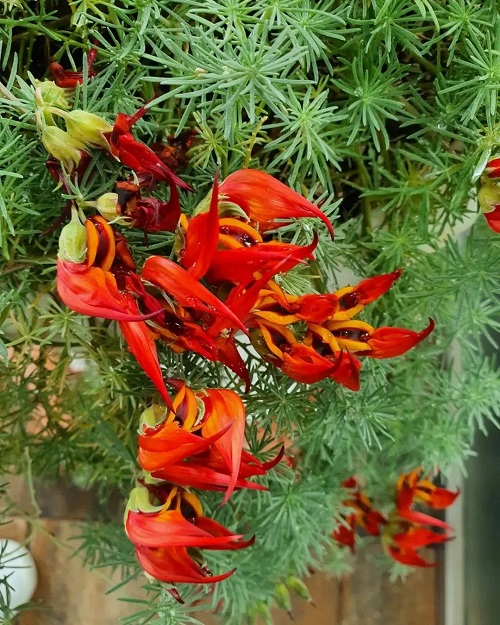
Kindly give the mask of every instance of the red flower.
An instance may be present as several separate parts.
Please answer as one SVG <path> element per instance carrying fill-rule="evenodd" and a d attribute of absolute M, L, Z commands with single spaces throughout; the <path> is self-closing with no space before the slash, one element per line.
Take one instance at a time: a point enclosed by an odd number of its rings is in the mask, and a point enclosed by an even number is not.
<path fill-rule="evenodd" d="M 167 414 L 150 409 L 144 413 L 139 440 L 139 461 L 143 469 L 151 472 L 157 478 L 186 486 L 218 490 L 227 489 L 223 502 L 227 501 L 235 487 L 263 488 L 245 480 L 250 476 L 263 475 L 279 461 L 281 456 L 269 463 L 262 463 L 243 449 L 244 442 L 245 410 L 242 402 L 238 395 L 232 391 L 223 389 L 206 389 L 195 393 L 183 383 L 175 382 L 179 390 L 173 401 L 173 411 Z M 157 416 L 165 416 L 163 421 L 156 423 Z"/>
<path fill-rule="evenodd" d="M 452 505 L 460 493 L 459 489 L 455 492 L 446 489 L 435 485 L 428 479 L 423 476 L 423 469 L 418 469 L 407 474 L 400 475 L 397 485 L 397 508 L 399 513 L 410 509 L 413 504 L 418 503 L 422 503 L 434 509 L 444 509 Z"/>
<path fill-rule="evenodd" d="M 485 170 L 489 178 L 500 178 L 500 157 L 497 157 L 489 160 L 487 164 Z"/>
<path fill-rule="evenodd" d="M 242 247 L 237 249 L 223 250 L 217 250 L 214 254 L 206 278 L 211 283 L 230 282 L 234 284 L 248 284 L 254 279 L 256 273 L 265 273 L 274 267 L 277 272 L 287 272 L 300 263 L 307 259 L 314 259 L 313 252 L 319 242 L 315 235 L 312 243 L 304 247 L 292 244 L 276 242 L 261 243 L 251 247 Z"/>
<path fill-rule="evenodd" d="M 373 507 L 371 500 L 363 493 L 356 479 L 352 477 L 344 481 L 342 485 L 344 488 L 353 489 L 351 496 L 343 501 L 343 505 L 349 508 L 353 509 L 353 513 L 344 517 L 344 523 L 339 524 L 332 536 L 337 542 L 347 546 L 353 551 L 355 543 L 356 532 L 359 526 L 370 536 L 379 536 L 381 532 L 381 528 L 387 524 L 387 520 L 385 516 Z"/>
<path fill-rule="evenodd" d="M 422 476 L 422 468 L 407 474 L 400 475 L 396 488 L 396 510 L 391 523 L 387 530 L 384 540 L 389 554 L 400 563 L 418 567 L 434 566 L 433 562 L 429 563 L 417 553 L 418 549 L 433 544 L 447 542 L 451 537 L 450 526 L 443 521 L 413 508 L 417 504 L 423 504 L 435 509 L 443 509 L 452 505 L 459 493 L 435 486 L 431 481 Z M 429 528 L 441 528 L 440 532 Z"/>
<path fill-rule="evenodd" d="M 176 185 L 170 185 L 170 199 L 166 202 L 154 197 L 141 198 L 140 186 L 132 182 L 127 182 L 121 181 L 117 183 L 117 210 L 120 215 L 130 218 L 132 227 L 141 229 L 145 232 L 174 231 L 177 225 L 181 212 L 179 200 L 179 194 Z"/>
<path fill-rule="evenodd" d="M 143 143 L 135 139 L 131 132 L 132 126 L 147 113 L 147 107 L 143 105 L 134 115 L 118 114 L 112 132 L 104 134 L 110 145 L 111 152 L 122 164 L 136 172 L 150 175 L 153 180 L 166 181 L 172 185 L 176 185 L 185 189 L 191 190 L 191 187 L 170 170 L 154 151 Z"/>
<path fill-rule="evenodd" d="M 328 229 L 333 239 L 333 229 L 332 225 L 324 213 L 316 206 L 294 191 L 265 172 L 251 169 L 242 169 L 228 176 L 221 185 L 219 192 L 225 202 L 233 203 L 243 209 L 251 221 L 256 224 L 261 233 L 275 229 L 287 224 L 291 219 L 305 217 L 321 219 Z"/>
<path fill-rule="evenodd" d="M 219 576 L 212 577 L 207 569 L 199 565 L 192 556 L 196 554 L 192 549 L 226 549 L 233 550 L 247 547 L 254 543 L 254 538 L 247 541 L 241 540 L 242 536 L 234 534 L 215 521 L 204 516 L 200 501 L 194 494 L 166 483 L 144 483 L 132 490 L 125 516 L 125 529 L 130 540 L 134 543 L 138 560 L 146 572 L 156 579 L 164 582 L 211 583 L 219 581 L 229 576 L 234 570 Z M 159 505 L 154 505 L 152 500 L 156 500 Z"/>
<path fill-rule="evenodd" d="M 98 216 L 87 219 L 84 228 L 74 213 L 72 222 L 64 228 L 76 228 L 76 236 L 73 229 L 67 237 L 63 230 L 60 249 L 66 254 L 75 246 L 75 236 L 80 237 L 84 234 L 79 231 L 81 227 L 85 234 L 86 262 L 74 262 L 59 257 L 57 263 L 57 288 L 62 301 L 71 309 L 81 314 L 110 319 L 118 321 L 129 349 L 159 391 L 164 401 L 171 407 L 171 401 L 164 382 L 152 334 L 145 321 L 158 315 L 163 310 L 158 303 L 150 313 L 141 315 L 135 295 L 142 290 L 130 286 L 140 284 L 127 244 L 122 237 L 117 237 L 109 223 L 103 218 Z"/>
<path fill-rule="evenodd" d="M 49 65 L 49 70 L 53 76 L 56 84 L 60 87 L 73 89 L 77 87 L 77 85 L 83 83 L 83 71 L 75 71 L 65 70 L 58 62 L 54 62 Z M 92 47 L 87 56 L 87 76 L 89 80 L 98 74 L 93 68 L 94 63 L 97 55 L 97 49 Z"/>

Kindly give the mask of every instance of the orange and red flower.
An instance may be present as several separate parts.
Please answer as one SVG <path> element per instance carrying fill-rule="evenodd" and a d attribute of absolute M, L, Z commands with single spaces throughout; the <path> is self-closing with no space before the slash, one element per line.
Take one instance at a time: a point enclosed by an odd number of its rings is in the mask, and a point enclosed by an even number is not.
<path fill-rule="evenodd" d="M 433 321 L 421 332 L 400 328 L 382 327 L 377 329 L 365 322 L 353 319 L 363 308 L 386 292 L 402 272 L 397 271 L 364 280 L 354 287 L 346 287 L 332 294 L 295 296 L 287 293 L 271 280 L 261 290 L 253 308 L 246 319 L 246 324 L 251 330 L 252 344 L 261 355 L 293 379 L 305 383 L 312 383 L 328 377 L 354 391 L 360 390 L 359 373 L 362 364 L 357 357 L 388 358 L 403 354 L 428 336 L 435 326 Z M 300 329 L 300 334 L 294 331 L 296 323 Z M 302 328 L 306 323 L 305 334 Z"/>
<path fill-rule="evenodd" d="M 207 567 L 200 565 L 201 554 L 199 549 L 234 550 L 245 548 L 253 544 L 254 538 L 244 541 L 241 534 L 234 534 L 217 522 L 203 515 L 203 509 L 199 500 L 194 494 L 171 484 L 151 480 L 143 482 L 132 491 L 125 514 L 125 527 L 128 537 L 135 546 L 137 558 L 145 571 L 154 578 L 160 581 L 172 583 L 214 583 L 230 577 L 234 570 L 213 577 Z"/>
<path fill-rule="evenodd" d="M 173 411 L 167 411 L 157 406 L 146 411 L 141 422 L 139 441 L 139 464 L 156 478 L 184 486 L 189 486 L 206 490 L 227 490 L 223 502 L 227 501 L 235 488 L 264 489 L 258 484 L 249 482 L 247 478 L 257 475 L 263 475 L 279 462 L 283 454 L 283 449 L 275 459 L 267 463 L 262 463 L 244 449 L 245 408 L 240 398 L 235 392 L 225 389 L 208 389 L 194 391 L 181 382 L 171 381 L 179 390 L 173 401 Z"/>
<path fill-rule="evenodd" d="M 410 473 L 401 475 L 397 482 L 394 507 L 387 515 L 375 510 L 369 498 L 361 491 L 356 478 L 350 478 L 342 484 L 348 489 L 356 488 L 352 496 L 343 503 L 353 509 L 352 513 L 344 517 L 344 523 L 339 526 L 332 536 L 336 541 L 353 549 L 358 526 L 364 529 L 369 535 L 380 536 L 383 549 L 395 560 L 406 565 L 422 567 L 435 566 L 427 561 L 417 552 L 423 547 L 448 541 L 451 537 L 451 527 L 445 522 L 414 508 L 415 505 L 423 504 L 436 509 L 448 508 L 455 500 L 459 493 L 435 486 L 428 478 L 422 477 L 422 469 Z"/>
<path fill-rule="evenodd" d="M 490 228 L 500 234 L 500 158 L 495 158 L 488 162 L 486 170 L 487 176 L 478 192 L 478 203 L 480 208 L 483 213 Z"/>

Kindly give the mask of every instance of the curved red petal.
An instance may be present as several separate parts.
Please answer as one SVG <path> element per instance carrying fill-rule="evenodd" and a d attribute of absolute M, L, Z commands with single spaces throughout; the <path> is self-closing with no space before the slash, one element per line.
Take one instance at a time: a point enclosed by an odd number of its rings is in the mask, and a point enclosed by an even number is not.
<path fill-rule="evenodd" d="M 397 509 L 399 518 L 409 521 L 413 523 L 424 525 L 429 525 L 446 529 L 452 529 L 450 525 L 441 520 L 421 512 L 415 510 L 403 509 Z"/>
<path fill-rule="evenodd" d="M 430 563 L 428 562 L 413 550 L 401 550 L 395 547 L 390 547 L 389 552 L 392 558 L 397 561 L 401 563 L 409 566 L 426 567 L 435 567 L 438 563 Z"/>
<path fill-rule="evenodd" d="M 400 549 L 417 549 L 428 545 L 442 543 L 448 541 L 450 538 L 449 534 L 445 533 L 438 533 L 426 528 L 417 527 L 393 536 L 393 541 L 397 544 Z"/>
<path fill-rule="evenodd" d="M 119 325 L 129 350 L 134 356 L 141 367 L 153 383 L 159 392 L 163 400 L 170 409 L 173 409 L 172 401 L 165 385 L 162 374 L 155 343 L 150 330 L 144 321 L 138 322 L 130 322 L 118 321 Z M 137 306 L 135 307 L 139 313 Z"/>
<path fill-rule="evenodd" d="M 141 546 L 136 546 L 136 555 L 140 564 L 145 571 L 154 578 L 165 583 L 192 583 L 199 584 L 216 583 L 228 578 L 236 569 L 227 572 L 216 576 L 212 576 L 202 569 L 189 555 L 185 548 L 158 549 Z"/>
<path fill-rule="evenodd" d="M 174 464 L 205 451 L 227 432 L 230 427 L 230 424 L 220 431 L 206 439 L 179 428 L 171 434 L 172 429 L 168 429 L 169 435 L 169 439 L 158 439 L 154 441 L 146 441 L 147 437 L 139 436 L 139 444 L 138 461 L 142 468 L 147 471 L 154 471 L 159 470 L 170 464 Z"/>
<path fill-rule="evenodd" d="M 423 330 L 419 332 L 401 328 L 383 327 L 376 329 L 371 335 L 367 343 L 372 349 L 362 355 L 374 358 L 392 358 L 403 354 L 423 340 L 433 331 L 435 324 L 433 320 L 429 318 L 429 325 Z"/>
<path fill-rule="evenodd" d="M 231 478 L 223 503 L 227 502 L 235 487 L 238 476 L 244 439 L 246 413 L 242 400 L 235 392 L 228 390 L 207 390 L 211 403 L 211 412 L 202 428 L 203 435 L 211 435 L 230 425 L 229 431 L 222 437 L 214 443 L 230 472 Z"/>
<path fill-rule="evenodd" d="M 489 227 L 496 233 L 500 233 L 500 205 L 496 205 L 493 210 L 489 212 L 483 213 Z M 498 175 L 500 175 L 500 170 L 496 170 L 498 171 Z"/>
<path fill-rule="evenodd" d="M 239 539 L 241 535 L 213 535 L 184 518 L 180 512 L 176 510 L 154 513 L 145 513 L 128 510 L 125 526 L 127 535 L 134 544 L 152 547 L 205 547 L 230 543 Z"/>
<path fill-rule="evenodd" d="M 360 377 L 361 361 L 347 350 L 342 350 L 336 361 L 334 370 L 329 377 L 338 383 L 353 391 L 359 391 L 360 387 Z"/>
<path fill-rule="evenodd" d="M 268 280 L 278 273 L 285 273 L 307 259 L 314 259 L 313 252 L 319 242 L 316 234 L 312 243 L 307 246 L 301 246 L 276 242 L 260 243 L 253 246 L 228 250 L 216 250 L 207 275 L 207 280 L 212 283 L 229 282 L 236 284 L 248 284 L 253 281 L 255 272 L 264 273 L 269 272 Z"/>
<path fill-rule="evenodd" d="M 57 264 L 57 290 L 62 301 L 71 309 L 81 314 L 120 321 L 143 321 L 157 316 L 160 311 L 156 311 L 142 316 L 130 311 L 134 309 L 135 299 L 129 294 L 119 292 L 116 281 L 111 272 L 104 272 L 100 267 L 87 267 L 87 263 L 75 263 L 58 259 Z"/>
<path fill-rule="evenodd" d="M 218 245 L 219 232 L 218 191 L 218 173 L 215 173 L 209 212 L 202 213 L 191 218 L 186 233 L 186 245 L 180 256 L 182 264 L 194 278 L 200 279 L 206 274 Z"/>
<path fill-rule="evenodd" d="M 283 372 L 291 378 L 299 382 L 307 384 L 313 384 L 331 375 L 335 370 L 337 365 L 329 360 L 320 355 L 311 347 L 298 343 L 294 343 L 283 355 L 283 362 L 279 367 Z"/>
<path fill-rule="evenodd" d="M 183 486 L 188 486 L 202 490 L 226 490 L 232 481 L 229 475 L 205 466 L 202 461 L 196 462 L 191 461 L 175 465 L 169 465 L 153 473 L 153 477 L 164 480 Z M 257 483 L 251 482 L 244 479 L 238 479 L 235 484 L 235 489 L 247 488 L 257 490 L 267 490 L 267 488 Z"/>
<path fill-rule="evenodd" d="M 259 231 L 264 232 L 285 225 L 293 218 L 319 218 L 326 226 L 332 238 L 334 237 L 334 231 L 331 223 L 322 211 L 308 200 L 264 171 L 251 169 L 243 169 L 233 173 L 227 177 L 221 185 L 220 192 L 227 201 L 237 204 L 245 211 L 251 220 L 259 224 Z"/>
<path fill-rule="evenodd" d="M 366 305 L 374 301 L 387 292 L 392 286 L 396 280 L 402 275 L 402 269 L 398 269 L 391 273 L 384 274 L 363 280 L 355 287 L 354 293 L 356 293 L 358 300 L 358 304 Z"/>
<path fill-rule="evenodd" d="M 143 279 L 148 281 L 152 284 L 161 288 L 167 293 L 173 296 L 181 306 L 224 316 L 243 332 L 247 333 L 246 328 L 232 311 L 227 308 L 219 299 L 194 278 L 183 268 L 167 258 L 156 256 L 151 256 L 146 260 L 141 274 Z"/>

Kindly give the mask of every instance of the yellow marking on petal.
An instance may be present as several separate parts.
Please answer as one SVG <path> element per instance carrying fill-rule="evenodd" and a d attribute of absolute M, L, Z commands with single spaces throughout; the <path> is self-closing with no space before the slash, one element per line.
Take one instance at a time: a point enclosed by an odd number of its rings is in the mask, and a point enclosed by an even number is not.
<path fill-rule="evenodd" d="M 186 392 L 187 411 L 187 415 L 184 421 L 184 428 L 190 431 L 194 429 L 197 421 L 198 415 L 198 406 L 195 395 L 192 390 L 185 386 Z"/>
<path fill-rule="evenodd" d="M 243 243 L 234 238 L 230 235 L 226 234 L 219 234 L 218 243 L 219 247 L 224 247 L 230 249 L 239 249 L 245 247 Z"/>
<path fill-rule="evenodd" d="M 351 286 L 347 286 L 339 290 L 334 293 L 339 299 L 345 295 L 349 294 L 355 291 L 356 287 Z"/>
<path fill-rule="evenodd" d="M 99 241 L 99 236 L 97 231 L 92 221 L 88 219 L 85 221 L 85 225 L 87 233 L 87 258 L 88 256 L 87 266 L 89 267 L 93 266 L 97 253 Z"/>
<path fill-rule="evenodd" d="M 174 498 L 177 497 L 178 490 L 178 486 L 172 486 L 171 490 L 164 505 L 163 506 L 163 511 L 168 510 L 170 507 Z"/>
<path fill-rule="evenodd" d="M 184 491 L 182 494 L 182 498 L 194 509 L 197 516 L 203 516 L 203 508 L 201 503 L 198 497 L 192 492 Z"/>
<path fill-rule="evenodd" d="M 248 223 L 232 218 L 221 218 L 219 221 L 219 228 L 227 227 L 242 231 L 248 235 L 257 243 L 259 243 L 263 241 L 262 237 L 259 232 Z"/>
<path fill-rule="evenodd" d="M 352 352 L 366 351 L 370 351 L 372 350 L 371 346 L 364 342 L 347 339 L 342 338 L 338 336 L 338 342 L 341 347 L 346 349 Z"/>
<path fill-rule="evenodd" d="M 290 314 L 286 315 L 281 315 L 277 313 L 269 311 L 270 312 L 255 310 L 253 312 L 254 316 L 262 318 L 279 325 L 288 325 L 299 321 L 298 317 Z"/>
<path fill-rule="evenodd" d="M 281 359 L 283 359 L 284 355 L 282 351 L 274 344 L 271 334 L 264 324 L 259 324 L 259 326 L 266 344 L 270 351 Z"/>
<path fill-rule="evenodd" d="M 327 323 L 326 326 L 330 331 L 335 331 L 345 329 L 360 329 L 365 331 L 370 334 L 374 332 L 375 328 L 369 324 L 365 322 L 359 320 L 339 321 L 335 320 Z"/>
<path fill-rule="evenodd" d="M 364 305 L 358 304 L 358 305 L 346 310 L 342 311 L 338 311 L 333 314 L 329 319 L 336 321 L 348 320 L 357 315 L 364 309 Z"/>
<path fill-rule="evenodd" d="M 313 323 L 309 323 L 308 326 L 311 331 L 312 332 L 321 338 L 321 340 L 329 346 L 334 353 L 340 351 L 340 347 L 338 342 L 335 336 L 326 328 L 320 325 Z"/>

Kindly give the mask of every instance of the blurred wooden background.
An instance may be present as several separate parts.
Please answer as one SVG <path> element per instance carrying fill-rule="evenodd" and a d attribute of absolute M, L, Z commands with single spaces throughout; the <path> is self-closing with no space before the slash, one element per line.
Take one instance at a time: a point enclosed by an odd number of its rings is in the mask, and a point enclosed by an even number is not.
<path fill-rule="evenodd" d="M 72 538 L 78 534 L 79 520 L 91 518 L 95 500 L 92 495 L 62 482 L 56 487 L 37 486 L 37 500 L 42 509 L 41 520 L 28 545 L 38 567 L 39 581 L 34 600 L 41 608 L 20 614 L 19 625 L 119 625 L 119 619 L 136 611 L 138 606 L 118 600 L 124 596 L 141 597 L 140 583 L 134 583 L 109 595 L 105 595 L 106 590 L 119 581 L 103 569 L 89 570 L 78 556 L 70 558 L 79 543 Z M 437 568 L 420 569 L 409 576 L 405 582 L 392 583 L 375 565 L 374 556 L 379 550 L 375 548 L 361 550 L 357 555 L 355 574 L 340 580 L 320 574 L 312 574 L 307 583 L 316 607 L 300 599 L 293 601 L 293 622 L 284 611 L 275 611 L 275 625 L 440 625 L 439 603 L 441 570 Z M 12 538 L 23 543 L 28 533 L 28 525 L 22 517 L 14 517 L 8 524 L 0 526 L 0 538 Z M 11 484 L 10 496 L 26 510 L 30 507 L 24 480 L 17 478 Z M 210 625 L 215 622 L 211 616 L 200 619 Z M 430 551 L 425 557 L 432 559 L 433 555 Z"/>

